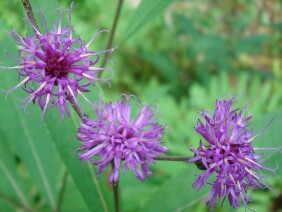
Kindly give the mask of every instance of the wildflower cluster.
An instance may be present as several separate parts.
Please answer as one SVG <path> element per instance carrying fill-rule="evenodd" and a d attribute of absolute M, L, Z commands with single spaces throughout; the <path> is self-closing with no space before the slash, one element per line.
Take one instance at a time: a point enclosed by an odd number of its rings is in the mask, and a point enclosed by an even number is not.
<path fill-rule="evenodd" d="M 9 93 L 23 85 L 23 89 L 30 94 L 23 100 L 25 109 L 32 102 L 37 102 L 43 111 L 42 114 L 43 117 L 46 110 L 58 106 L 60 112 L 63 118 L 65 111 L 69 116 L 68 104 L 73 101 L 77 102 L 76 97 L 79 94 L 88 101 L 83 93 L 88 91 L 87 86 L 95 84 L 95 81 L 106 81 L 109 79 L 100 79 L 97 74 L 104 70 L 110 70 L 110 68 L 104 68 L 95 66 L 99 60 L 99 55 L 110 50 L 106 50 L 99 52 L 94 52 L 87 49 L 93 41 L 103 30 L 95 34 L 89 43 L 85 44 L 79 37 L 73 38 L 73 30 L 71 18 L 72 3 L 69 10 L 69 27 L 62 28 L 63 11 L 59 9 L 60 17 L 58 25 L 54 24 L 53 29 L 49 29 L 42 12 L 40 13 L 45 24 L 45 32 L 41 33 L 28 18 L 25 19 L 33 28 L 35 32 L 34 36 L 21 37 L 16 31 L 12 31 L 11 34 L 17 42 L 17 44 L 20 48 L 19 51 L 20 59 L 16 59 L 21 65 L 13 67 L 0 67 L 3 69 L 14 69 L 18 70 L 19 78 L 24 78 L 16 87 L 6 91 Z"/>
<path fill-rule="evenodd" d="M 211 114 L 205 111 L 201 112 L 203 120 L 199 119 L 195 131 L 201 135 L 209 143 L 204 146 L 201 140 L 199 149 L 192 149 L 192 151 L 195 155 L 190 160 L 190 162 L 201 162 L 206 170 L 199 176 L 192 186 L 201 189 L 208 179 L 213 173 L 216 174 L 216 179 L 212 184 L 212 189 L 205 202 L 210 205 L 211 210 L 214 208 L 217 197 L 223 202 L 227 196 L 231 206 L 238 209 L 241 199 L 246 207 L 247 207 L 247 202 L 251 200 L 250 195 L 247 195 L 249 188 L 270 188 L 265 181 L 265 177 L 261 174 L 261 170 L 268 170 L 274 173 L 274 170 L 264 167 L 259 159 L 262 155 L 260 154 L 256 155 L 253 147 L 252 142 L 256 136 L 252 136 L 252 129 L 249 129 L 249 123 L 252 117 L 251 115 L 247 115 L 246 106 L 241 110 L 239 109 L 231 109 L 236 100 L 235 96 L 228 99 L 217 100 L 215 111 Z"/>
<path fill-rule="evenodd" d="M 109 49 L 98 52 L 90 51 L 88 48 L 98 35 L 106 30 L 98 31 L 86 45 L 80 37 L 74 37 L 74 33 L 71 20 L 72 3 L 69 9 L 69 27 L 62 27 L 63 11 L 59 10 L 60 16 L 58 24 L 54 24 L 52 30 L 48 27 L 42 11 L 40 12 L 45 28 L 44 34 L 28 18 L 24 19 L 34 28 L 34 35 L 21 36 L 15 31 L 10 32 L 19 47 L 19 52 L 20 59 L 12 58 L 20 64 L 12 67 L 1 66 L 0 69 L 16 69 L 20 78 L 23 78 L 20 83 L 10 90 L 4 90 L 8 94 L 21 86 L 29 95 L 23 101 L 25 111 L 30 102 L 37 103 L 42 110 L 42 118 L 46 111 L 57 106 L 63 118 L 65 113 L 69 114 L 69 104 L 82 110 L 77 98 L 79 93 L 86 101 L 92 105 L 96 115 L 95 120 L 86 116 L 81 117 L 81 123 L 77 133 L 77 138 L 82 144 L 80 148 L 80 160 L 89 161 L 99 168 L 97 175 L 100 175 L 111 163 L 113 167 L 109 179 L 113 184 L 118 182 L 120 170 L 123 166 L 123 174 L 129 169 L 133 170 L 134 174 L 142 181 L 151 174 L 150 167 L 151 163 L 155 163 L 156 158 L 167 152 L 168 148 L 163 145 L 162 139 L 165 127 L 158 124 L 155 114 L 159 111 L 154 111 L 150 105 L 140 105 L 140 111 L 136 116 L 132 116 L 131 97 L 125 95 L 119 101 L 107 103 L 99 102 L 93 105 L 83 93 L 91 91 L 89 86 L 101 81 L 107 82 L 111 78 L 103 79 L 99 78 L 99 73 L 103 71 L 111 71 L 111 68 L 98 67 L 99 55 L 114 50 Z M 275 170 L 265 167 L 260 159 L 263 154 L 255 154 L 255 150 L 252 145 L 252 141 L 263 131 L 253 137 L 250 125 L 252 116 L 247 114 L 247 105 L 242 109 L 232 109 L 233 105 L 237 100 L 234 96 L 228 99 L 217 100 L 214 113 L 203 111 L 195 129 L 207 142 L 207 146 L 201 141 L 198 149 L 191 149 L 194 155 L 188 162 L 201 164 L 205 171 L 199 175 L 192 186 L 200 189 L 204 186 L 211 175 L 215 175 L 216 179 L 212 184 L 212 188 L 205 202 L 210 206 L 211 212 L 214 208 L 218 198 L 223 202 L 227 197 L 232 208 L 239 208 L 241 200 L 246 207 L 251 198 L 248 194 L 248 189 L 268 188 L 272 190 L 268 185 L 265 177 L 261 174 L 264 169 L 274 173 Z"/>
<path fill-rule="evenodd" d="M 145 105 L 134 119 L 131 120 L 131 113 L 130 98 L 127 96 L 125 100 L 121 100 L 116 103 L 111 102 L 108 104 L 99 103 L 94 108 L 96 112 L 97 116 L 96 120 L 92 120 L 86 117 L 82 121 L 81 126 L 78 130 L 78 140 L 84 142 L 80 148 L 83 152 L 80 157 L 81 160 L 90 160 L 99 167 L 98 175 L 102 173 L 109 163 L 113 161 L 114 167 L 110 176 L 110 181 L 118 182 L 119 171 L 122 161 L 124 161 L 124 172 L 130 168 L 134 171 L 135 175 L 142 181 L 151 174 L 150 169 L 150 163 L 154 161 L 154 157 L 166 152 L 167 150 L 158 139 L 162 137 L 163 133 L 164 127 L 156 123 L 153 117 L 155 113 L 149 105 Z M 94 156 L 101 156 L 100 160 L 96 159 L 90 159 Z"/>

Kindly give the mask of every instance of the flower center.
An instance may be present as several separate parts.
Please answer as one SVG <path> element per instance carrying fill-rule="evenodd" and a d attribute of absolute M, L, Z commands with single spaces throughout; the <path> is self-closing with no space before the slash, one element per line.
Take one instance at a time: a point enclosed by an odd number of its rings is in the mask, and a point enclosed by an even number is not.
<path fill-rule="evenodd" d="M 65 56 L 63 56 L 58 52 L 54 52 L 46 51 L 46 61 L 45 72 L 46 76 L 48 75 L 52 77 L 60 78 L 68 74 L 69 69 L 71 64 L 68 61 Z"/>
<path fill-rule="evenodd" d="M 130 128 L 127 128 L 123 127 L 118 130 L 118 134 L 124 139 L 129 139 L 133 137 L 134 135 L 134 130 Z"/>

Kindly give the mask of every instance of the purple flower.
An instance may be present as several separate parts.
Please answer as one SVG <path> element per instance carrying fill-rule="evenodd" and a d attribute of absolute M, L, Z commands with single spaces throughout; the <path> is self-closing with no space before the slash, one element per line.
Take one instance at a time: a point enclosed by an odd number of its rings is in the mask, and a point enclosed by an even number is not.
<path fill-rule="evenodd" d="M 150 169 L 150 162 L 154 163 L 154 157 L 158 156 L 168 150 L 159 140 L 163 135 L 164 127 L 159 125 L 153 117 L 157 113 L 152 111 L 151 106 L 147 105 L 143 106 L 137 116 L 133 119 L 131 119 L 131 114 L 130 97 L 126 96 L 126 100 L 121 100 L 116 103 L 111 102 L 107 104 L 99 103 L 94 107 L 97 115 L 96 119 L 92 120 L 86 117 L 82 121 L 81 126 L 78 130 L 78 140 L 82 141 L 83 143 L 80 149 L 83 153 L 79 156 L 81 160 L 89 160 L 95 165 L 99 166 L 98 175 L 100 175 L 108 165 L 112 162 L 114 165 L 112 172 L 109 179 L 112 182 L 117 182 L 122 161 L 124 161 L 124 166 L 123 173 L 125 173 L 127 169 L 131 168 L 136 176 L 142 181 L 151 174 Z"/>
<path fill-rule="evenodd" d="M 49 29 L 41 10 L 41 14 L 45 27 L 45 32 L 41 34 L 28 18 L 24 18 L 34 29 L 35 35 L 23 37 L 19 35 L 16 31 L 12 31 L 11 33 L 20 48 L 18 52 L 21 59 L 12 58 L 21 64 L 17 66 L 11 67 L 0 67 L 2 69 L 17 69 L 20 78 L 23 77 L 23 80 L 16 86 L 10 90 L 6 90 L 7 94 L 22 86 L 25 91 L 30 94 L 23 100 L 24 104 L 24 110 L 32 102 L 37 102 L 42 109 L 42 118 L 48 109 L 58 106 L 62 117 L 63 117 L 65 112 L 69 115 L 68 103 L 69 105 L 71 100 L 77 102 L 76 98 L 78 94 L 88 101 L 82 92 L 90 92 L 87 88 L 90 84 L 94 85 L 96 81 L 107 81 L 110 79 L 100 79 L 97 74 L 104 70 L 112 70 L 109 68 L 103 68 L 94 66 L 98 63 L 100 54 L 114 50 L 112 49 L 97 52 L 89 51 L 88 47 L 103 30 L 96 33 L 92 38 L 89 43 L 85 44 L 79 37 L 73 38 L 73 29 L 71 21 L 71 17 L 72 3 L 69 10 L 69 27 L 62 28 L 63 11 L 59 9 L 60 15 L 59 23 L 57 25 L 54 23 L 53 29 Z"/>
<path fill-rule="evenodd" d="M 217 197 L 223 202 L 227 196 L 231 206 L 238 208 L 242 200 L 246 208 L 247 202 L 251 200 L 251 196 L 247 194 L 249 188 L 257 189 L 266 187 L 272 190 L 267 184 L 266 177 L 261 174 L 261 170 L 267 170 L 273 173 L 275 170 L 264 167 L 259 159 L 263 154 L 255 154 L 252 142 L 272 122 L 269 122 L 265 128 L 256 135 L 252 137 L 252 129 L 249 129 L 249 123 L 252 117 L 251 115 L 247 115 L 246 106 L 242 109 L 232 109 L 233 103 L 237 101 L 235 97 L 228 99 L 217 100 L 215 111 L 211 114 L 205 111 L 201 112 L 202 117 L 204 121 L 199 119 L 195 131 L 201 135 L 209 144 L 203 145 L 201 140 L 199 149 L 192 149 L 194 156 L 188 161 L 203 164 L 205 170 L 196 180 L 193 184 L 193 187 L 198 187 L 199 191 L 212 174 L 216 175 L 216 179 L 212 184 L 212 189 L 207 198 L 206 202 L 210 207 L 211 212 L 215 206 Z"/>

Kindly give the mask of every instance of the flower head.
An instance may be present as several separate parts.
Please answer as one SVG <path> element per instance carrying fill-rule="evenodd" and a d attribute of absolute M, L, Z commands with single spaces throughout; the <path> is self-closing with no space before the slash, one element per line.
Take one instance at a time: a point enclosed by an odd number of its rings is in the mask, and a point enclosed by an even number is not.
<path fill-rule="evenodd" d="M 231 109 L 236 100 L 235 96 L 228 99 L 217 100 L 215 111 L 211 114 L 205 111 L 201 112 L 203 120 L 199 119 L 194 131 L 202 135 L 209 145 L 203 145 L 201 140 L 199 149 L 192 149 L 194 156 L 188 161 L 192 162 L 201 163 L 205 167 L 205 171 L 199 175 L 193 186 L 201 189 L 208 179 L 212 174 L 216 174 L 216 179 L 212 184 L 212 189 L 205 202 L 210 205 L 210 211 L 212 211 L 215 205 L 217 197 L 223 202 L 227 196 L 231 206 L 238 208 L 241 200 L 247 208 L 247 202 L 251 200 L 251 196 L 247 194 L 248 188 L 268 188 L 272 190 L 267 184 L 265 177 L 261 173 L 262 170 L 267 170 L 274 173 L 274 170 L 264 167 L 259 160 L 262 154 L 256 155 L 253 147 L 252 142 L 271 122 L 258 134 L 252 137 L 252 129 L 249 129 L 249 123 L 252 117 L 246 114 L 246 105 L 242 110 L 238 109 Z"/>
<path fill-rule="evenodd" d="M 17 66 L 11 67 L 0 67 L 2 69 L 17 69 L 20 78 L 23 77 L 23 79 L 18 85 L 11 89 L 6 91 L 8 94 L 17 88 L 23 86 L 23 89 L 30 94 L 23 100 L 25 109 L 32 102 L 37 102 L 43 111 L 41 116 L 49 109 L 58 106 L 60 112 L 63 118 L 65 112 L 69 115 L 68 105 L 70 101 L 75 101 L 78 94 L 82 95 L 83 98 L 87 100 L 83 93 L 90 91 L 86 88 L 91 84 L 94 85 L 96 81 L 106 81 L 109 79 L 100 79 L 97 74 L 104 70 L 112 70 L 108 68 L 95 67 L 99 59 L 99 55 L 112 49 L 96 52 L 88 50 L 89 46 L 98 35 L 105 30 L 100 31 L 94 35 L 87 45 L 78 37 L 73 38 L 73 29 L 71 21 L 71 17 L 72 3 L 69 10 L 69 27 L 62 27 L 63 11 L 59 9 L 60 15 L 59 23 L 57 25 L 54 23 L 53 29 L 49 29 L 41 10 L 41 14 L 45 27 L 45 32 L 41 33 L 28 18 L 24 18 L 34 29 L 35 35 L 23 37 L 19 35 L 16 31 L 12 31 L 11 33 L 20 48 L 18 52 L 21 59 L 12 58 L 21 64 Z"/>
<path fill-rule="evenodd" d="M 130 97 L 126 97 L 126 100 L 121 100 L 115 103 L 111 102 L 107 104 L 100 103 L 95 106 L 97 117 L 94 121 L 86 117 L 82 121 L 81 126 L 78 130 L 78 140 L 82 141 L 83 143 L 80 149 L 83 153 L 79 156 L 81 160 L 89 160 L 95 165 L 99 167 L 98 175 L 100 175 L 111 162 L 115 165 L 109 178 L 111 182 L 118 182 L 119 170 L 121 166 L 121 162 L 124 161 L 124 168 L 123 172 L 125 173 L 127 169 L 131 168 L 136 176 L 142 181 L 151 174 L 150 169 L 150 162 L 154 162 L 154 157 L 166 152 L 168 150 L 159 140 L 163 135 L 164 127 L 159 125 L 153 117 L 156 114 L 152 110 L 151 106 L 147 105 L 143 106 L 138 115 L 133 119 L 131 119 L 131 114 Z"/>

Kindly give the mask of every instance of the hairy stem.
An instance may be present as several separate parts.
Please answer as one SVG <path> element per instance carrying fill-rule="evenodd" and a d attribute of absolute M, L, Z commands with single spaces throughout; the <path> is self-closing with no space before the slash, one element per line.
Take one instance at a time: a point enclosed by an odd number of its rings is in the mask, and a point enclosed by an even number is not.
<path fill-rule="evenodd" d="M 110 36 L 108 41 L 107 48 L 105 49 L 110 49 L 112 47 L 113 41 L 115 35 L 116 29 L 120 15 L 123 3 L 123 0 L 118 0 L 118 3 L 115 15 L 114 20 L 110 34 Z M 105 55 L 104 59 L 101 66 L 104 67 L 106 64 L 109 54 L 109 52 L 106 52 Z M 100 75 L 101 71 L 99 74 Z"/>
<path fill-rule="evenodd" d="M 35 17 L 29 0 L 22 0 L 22 3 L 24 7 L 26 14 L 28 18 L 32 23 L 34 27 L 38 30 L 39 33 L 40 31 L 40 30 Z"/>
<path fill-rule="evenodd" d="M 115 182 L 112 183 L 113 187 L 114 204 L 115 208 L 115 212 L 119 212 L 120 211 L 119 200 L 119 187 L 118 183 L 119 184 L 118 182 L 119 181 Z M 114 169 L 114 163 L 112 160 L 112 169 Z"/>
<path fill-rule="evenodd" d="M 81 120 L 85 115 L 83 111 L 82 111 L 80 106 L 73 100 L 75 99 L 70 99 L 69 101 L 76 112 L 80 118 Z"/>
<path fill-rule="evenodd" d="M 159 157 L 154 157 L 155 160 L 168 161 L 179 161 L 188 162 L 188 160 L 192 157 L 178 156 L 157 156 Z"/>
<path fill-rule="evenodd" d="M 62 182 L 59 193 L 58 201 L 57 206 L 57 211 L 59 212 L 62 205 L 63 199 L 65 192 L 68 179 L 68 172 L 69 171 L 65 170 Z"/>

